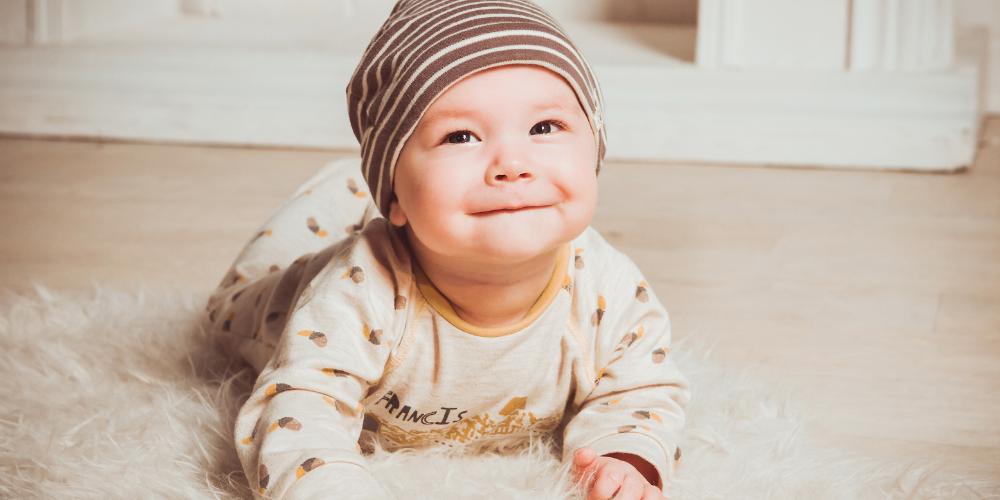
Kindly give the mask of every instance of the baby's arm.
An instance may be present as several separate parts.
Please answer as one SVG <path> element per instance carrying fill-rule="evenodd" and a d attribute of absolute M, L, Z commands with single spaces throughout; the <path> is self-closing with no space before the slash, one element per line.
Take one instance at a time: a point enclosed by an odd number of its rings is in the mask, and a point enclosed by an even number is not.
<path fill-rule="evenodd" d="M 604 307 L 598 306 L 602 311 L 592 327 L 596 327 L 594 358 L 598 374 L 596 387 L 579 405 L 579 410 L 566 427 L 564 444 L 565 456 L 576 460 L 578 473 L 593 476 L 592 498 L 610 498 L 603 495 L 608 483 L 614 483 L 615 489 L 627 483 L 626 479 L 638 479 L 660 489 L 671 475 L 675 459 L 679 454 L 677 445 L 684 422 L 683 408 L 689 397 L 688 383 L 673 364 L 669 356 L 670 332 L 668 316 L 636 269 L 606 286 L 607 295 L 601 294 Z M 633 498 L 646 498 L 645 483 L 641 494 L 633 492 Z M 634 275 L 634 284 L 628 280 L 628 275 Z M 591 452 L 595 455 L 594 460 L 588 460 Z"/>
<path fill-rule="evenodd" d="M 395 339 L 396 323 L 396 292 L 402 284 L 391 269 L 379 265 L 385 258 L 371 258 L 371 248 L 377 244 L 363 237 L 342 255 L 335 256 L 310 284 L 291 313 L 275 354 L 262 372 L 249 399 L 238 414 L 235 430 L 236 446 L 250 485 L 258 498 L 310 499 L 315 498 L 371 498 L 384 497 L 357 445 L 364 414 L 361 402 L 371 385 L 381 377 Z M 388 241 L 379 246 L 391 247 Z"/>

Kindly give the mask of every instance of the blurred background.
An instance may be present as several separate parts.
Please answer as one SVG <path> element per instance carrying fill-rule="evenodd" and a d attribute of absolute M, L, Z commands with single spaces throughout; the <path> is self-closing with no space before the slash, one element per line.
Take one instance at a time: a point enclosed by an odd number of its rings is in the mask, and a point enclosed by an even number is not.
<path fill-rule="evenodd" d="M 983 110 L 1000 112 L 1000 1 L 987 0 L 539 0 L 560 21 L 597 70 L 607 99 L 611 159 L 949 170 L 967 167 L 972 160 Z M 343 91 L 362 51 L 395 2 L 390 0 L 1 0 L 0 13 L 0 132 L 169 142 L 351 149 L 358 147 L 348 125 Z"/>
<path fill-rule="evenodd" d="M 595 68 L 605 92 L 610 141 L 594 228 L 637 263 L 670 313 L 678 345 L 713 344 L 712 357 L 773 379 L 811 405 L 810 432 L 839 448 L 911 459 L 940 460 L 944 472 L 987 478 L 1000 485 L 1000 150 L 1000 0 L 538 0 L 560 21 Z M 0 287 L 27 294 L 38 284 L 61 289 L 176 287 L 207 295 L 270 211 L 326 162 L 358 152 L 347 118 L 344 89 L 364 48 L 394 4 L 387 0 L 0 0 Z"/>

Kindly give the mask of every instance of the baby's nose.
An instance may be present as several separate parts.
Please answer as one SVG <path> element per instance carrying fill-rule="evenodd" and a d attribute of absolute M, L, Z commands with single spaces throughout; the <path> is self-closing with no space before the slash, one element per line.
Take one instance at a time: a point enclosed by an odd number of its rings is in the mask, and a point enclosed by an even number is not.
<path fill-rule="evenodd" d="M 529 172 L 521 172 L 521 173 L 512 178 L 507 174 L 498 174 L 494 177 L 496 181 L 501 182 L 506 181 L 510 178 L 510 180 L 523 179 L 528 179 L 532 177 L 532 174 Z"/>

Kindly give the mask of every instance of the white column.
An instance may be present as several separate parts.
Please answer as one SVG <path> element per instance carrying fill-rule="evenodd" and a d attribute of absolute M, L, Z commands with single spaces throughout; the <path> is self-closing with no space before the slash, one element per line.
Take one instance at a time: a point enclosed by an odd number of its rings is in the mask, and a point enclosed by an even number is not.
<path fill-rule="evenodd" d="M 849 69 L 856 71 L 874 70 L 889 71 L 923 71 L 944 70 L 951 67 L 954 59 L 954 25 L 952 0 L 852 0 L 850 59 Z"/>
<path fill-rule="evenodd" d="M 780 68 L 841 70 L 846 68 L 849 0 L 700 0 L 698 30 L 697 65 L 704 67 L 754 68 Z"/>
<path fill-rule="evenodd" d="M 28 43 L 36 44 L 57 43 L 65 41 L 65 15 L 66 5 L 64 0 L 27 0 Z"/>

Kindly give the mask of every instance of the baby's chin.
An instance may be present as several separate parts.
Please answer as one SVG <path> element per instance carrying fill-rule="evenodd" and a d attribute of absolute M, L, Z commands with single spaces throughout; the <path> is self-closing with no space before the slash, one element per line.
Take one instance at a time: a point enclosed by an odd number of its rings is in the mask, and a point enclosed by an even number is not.
<path fill-rule="evenodd" d="M 479 256 L 485 260 L 496 262 L 508 261 L 513 262 L 529 260 L 538 256 L 549 253 L 572 240 L 576 236 L 567 232 L 565 226 L 557 225 L 526 225 L 518 224 L 513 219 L 505 223 L 501 221 L 481 227 L 469 241 L 472 245 L 469 249 L 470 255 Z"/>

